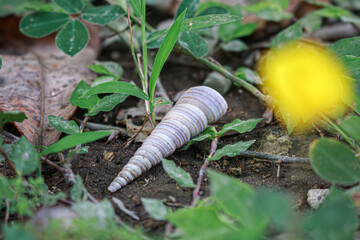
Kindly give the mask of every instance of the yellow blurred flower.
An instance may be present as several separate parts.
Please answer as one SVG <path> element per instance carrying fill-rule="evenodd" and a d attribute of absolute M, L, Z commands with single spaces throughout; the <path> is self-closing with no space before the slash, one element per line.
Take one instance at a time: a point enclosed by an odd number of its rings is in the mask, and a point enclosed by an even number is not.
<path fill-rule="evenodd" d="M 343 101 L 348 101 L 352 98 L 351 83 L 346 76 L 344 69 L 334 56 L 322 47 L 313 43 L 303 42 L 295 42 L 279 48 L 271 50 L 264 55 L 260 62 L 258 70 L 264 82 L 263 91 L 273 97 L 275 103 L 272 107 L 281 112 L 283 119 L 286 115 L 286 122 L 297 122 L 298 124 L 313 121 L 322 113 L 333 112 L 344 107 Z"/>

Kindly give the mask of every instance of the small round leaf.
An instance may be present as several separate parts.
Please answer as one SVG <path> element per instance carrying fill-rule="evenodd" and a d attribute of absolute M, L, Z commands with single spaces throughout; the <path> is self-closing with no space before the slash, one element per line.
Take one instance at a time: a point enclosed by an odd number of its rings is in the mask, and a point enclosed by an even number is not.
<path fill-rule="evenodd" d="M 323 138 L 315 141 L 312 145 L 310 149 L 310 159 L 312 167 L 317 174 L 324 179 L 332 183 L 345 184 L 354 184 L 360 180 L 360 166 L 358 161 L 355 155 L 348 146 L 340 142 L 333 139 L 327 138 Z"/>
<path fill-rule="evenodd" d="M 84 7 L 84 4 L 82 0 L 54 0 L 55 3 L 63 9 L 69 13 L 75 14 L 76 13 L 80 13 Z"/>
<path fill-rule="evenodd" d="M 64 13 L 48 12 L 38 12 L 29 15 L 23 18 L 20 23 L 20 31 L 24 34 L 31 37 L 43 37 L 50 34 L 59 29 L 63 25 L 70 20 L 70 16 Z"/>
<path fill-rule="evenodd" d="M 206 55 L 208 51 L 208 46 L 205 40 L 199 34 L 192 32 L 183 32 L 180 38 L 180 42 L 181 46 L 185 48 L 191 52 L 194 56 L 198 58 L 202 57 Z"/>
<path fill-rule="evenodd" d="M 56 44 L 59 49 L 68 55 L 73 56 L 83 49 L 87 44 L 89 40 L 89 34 L 85 25 L 78 20 L 73 20 L 64 26 L 64 28 L 57 34 L 56 39 Z"/>
<path fill-rule="evenodd" d="M 91 23 L 100 24 L 107 24 L 114 21 L 120 17 L 125 14 L 125 12 L 120 6 L 116 5 L 111 5 L 107 6 L 104 6 L 92 8 L 88 10 L 85 11 L 82 16 L 83 19 Z"/>

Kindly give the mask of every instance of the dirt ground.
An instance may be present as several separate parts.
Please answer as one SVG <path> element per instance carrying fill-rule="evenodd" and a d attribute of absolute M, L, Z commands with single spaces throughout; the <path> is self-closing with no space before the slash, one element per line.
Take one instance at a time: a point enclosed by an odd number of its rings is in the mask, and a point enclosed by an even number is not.
<path fill-rule="evenodd" d="M 122 200 L 127 208 L 133 211 L 140 217 L 141 221 L 135 221 L 117 209 L 117 214 L 125 221 L 133 225 L 140 226 L 151 232 L 159 232 L 164 230 L 165 222 L 156 221 L 147 214 L 141 204 L 141 197 L 161 199 L 169 206 L 175 208 L 189 205 L 191 201 L 192 189 L 179 187 L 176 182 L 167 176 L 161 165 L 156 166 L 128 185 L 114 194 L 107 193 L 107 187 L 141 144 L 133 143 L 126 149 L 122 148 L 128 137 L 121 136 L 107 144 L 102 140 L 90 144 L 89 154 L 80 155 L 72 161 L 72 168 L 75 174 L 80 174 L 89 192 L 98 199 L 116 197 Z M 314 188 L 328 188 L 329 184 L 321 180 L 311 169 L 310 164 L 282 164 L 277 179 L 278 164 L 240 157 L 233 157 L 210 163 L 210 168 L 229 174 L 255 187 L 269 187 L 282 190 L 291 194 L 295 200 L 297 209 L 302 210 L 308 208 L 306 200 L 308 190 Z M 250 150 L 282 155 L 302 157 L 308 157 L 308 149 L 311 142 L 320 136 L 316 131 L 288 136 L 284 128 L 274 119 L 269 125 L 262 121 L 252 133 L 230 135 L 220 141 L 220 145 L 235 143 L 240 140 L 257 140 Z M 180 91 L 196 85 L 201 85 L 209 71 L 205 68 L 196 64 L 192 64 L 192 60 L 174 53 L 165 66 L 161 77 L 162 83 L 169 96 L 173 97 Z M 260 118 L 266 108 L 255 97 L 245 91 L 233 86 L 230 91 L 225 97 L 229 106 L 229 112 L 213 126 L 220 128 L 224 123 L 228 123 L 237 118 L 243 119 Z M 192 178 L 196 182 L 205 152 L 209 149 L 210 143 L 195 144 L 186 151 L 176 151 L 169 159 L 174 160 L 176 164 L 191 174 Z M 45 167 L 43 173 L 50 190 L 55 191 L 69 191 L 70 187 L 64 180 L 62 175 L 49 167 Z M 114 125 L 116 121 L 115 116 L 119 110 L 134 106 L 138 100 L 130 98 L 111 112 L 97 116 L 91 121 Z M 121 52 L 120 63 L 124 66 L 125 74 L 124 79 L 134 79 L 135 75 L 127 52 Z M 242 56 L 227 55 L 218 57 L 225 61 L 237 64 Z M 201 198 L 210 195 L 207 178 L 205 179 L 201 193 Z M 108 153 L 113 153 L 115 157 L 107 161 L 104 156 Z M 81 118 L 84 113 L 79 110 L 74 118 Z M 108 54 L 105 49 L 104 54 Z"/>

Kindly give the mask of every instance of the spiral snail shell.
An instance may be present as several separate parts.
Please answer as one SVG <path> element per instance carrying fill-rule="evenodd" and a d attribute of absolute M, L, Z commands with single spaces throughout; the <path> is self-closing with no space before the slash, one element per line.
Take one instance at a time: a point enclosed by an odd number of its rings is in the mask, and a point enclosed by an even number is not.
<path fill-rule="evenodd" d="M 152 132 L 150 136 L 145 141 L 109 186 L 107 191 L 115 192 L 132 181 L 153 166 L 161 162 L 161 159 L 166 157 L 185 144 L 193 137 L 204 131 L 208 124 L 216 121 L 226 113 L 227 108 L 227 104 L 224 98 L 216 91 L 211 88 L 203 86 L 197 86 L 189 89 L 182 95 L 175 105 L 165 116 Z"/>

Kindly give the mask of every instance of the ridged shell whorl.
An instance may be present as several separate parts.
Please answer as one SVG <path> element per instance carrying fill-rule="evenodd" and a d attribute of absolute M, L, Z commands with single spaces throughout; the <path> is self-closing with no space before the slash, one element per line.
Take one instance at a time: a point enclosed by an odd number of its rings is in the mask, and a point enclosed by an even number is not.
<path fill-rule="evenodd" d="M 182 95 L 175 105 L 165 116 L 152 132 L 150 136 L 146 139 L 141 147 L 140 147 L 118 175 L 113 181 L 107 189 L 111 192 L 115 192 L 136 178 L 156 164 L 160 163 L 161 159 L 171 155 L 177 149 L 185 144 L 193 137 L 204 131 L 208 124 L 216 121 L 226 113 L 227 108 L 227 104 L 224 98 L 216 91 L 211 88 L 203 86 L 197 86 L 189 89 Z"/>

